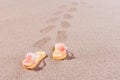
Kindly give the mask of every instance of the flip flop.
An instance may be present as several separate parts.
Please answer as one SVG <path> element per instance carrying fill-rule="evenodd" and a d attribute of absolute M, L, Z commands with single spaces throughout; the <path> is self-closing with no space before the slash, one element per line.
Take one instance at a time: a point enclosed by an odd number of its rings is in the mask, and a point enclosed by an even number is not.
<path fill-rule="evenodd" d="M 62 60 L 66 58 L 67 56 L 67 50 L 66 46 L 62 43 L 59 43 L 55 45 L 53 55 L 52 53 L 52 58 L 55 60 Z"/>
<path fill-rule="evenodd" d="M 39 62 L 43 60 L 46 56 L 46 53 L 41 51 L 33 53 L 28 53 L 25 58 L 22 62 L 22 66 L 26 69 L 32 69 L 36 67 Z"/>

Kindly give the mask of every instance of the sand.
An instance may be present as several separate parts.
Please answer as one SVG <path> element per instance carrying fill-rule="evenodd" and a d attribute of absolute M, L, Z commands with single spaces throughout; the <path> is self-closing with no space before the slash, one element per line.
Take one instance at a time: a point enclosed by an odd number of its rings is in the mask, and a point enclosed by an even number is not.
<path fill-rule="evenodd" d="M 0 0 L 0 54 L 1 52 L 0 61 L 0 80 L 120 80 L 120 23 L 120 0 Z M 34 52 L 41 50 L 46 51 L 48 57 L 45 59 L 46 65 L 42 66 L 42 62 L 37 69 L 31 70 L 26 70 L 22 68 L 21 63 L 24 57 L 27 52 Z M 70 52 L 74 54 L 74 58 L 66 59 L 62 61 L 51 60 L 52 49 L 54 45 L 59 42 L 62 42 L 66 44 Z"/>

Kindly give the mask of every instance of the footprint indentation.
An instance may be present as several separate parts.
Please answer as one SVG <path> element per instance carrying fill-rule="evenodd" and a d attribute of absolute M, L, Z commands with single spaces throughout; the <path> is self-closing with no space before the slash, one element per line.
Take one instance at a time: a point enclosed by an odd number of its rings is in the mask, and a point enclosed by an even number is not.
<path fill-rule="evenodd" d="M 76 6 L 80 3 L 77 2 L 72 2 L 72 5 Z"/>
<path fill-rule="evenodd" d="M 55 15 L 59 15 L 63 13 L 65 11 L 57 11 L 53 14 Z"/>
<path fill-rule="evenodd" d="M 62 28 L 67 28 L 71 26 L 69 22 L 67 21 L 61 21 L 61 24 Z"/>
<path fill-rule="evenodd" d="M 71 19 L 72 17 L 73 16 L 69 14 L 65 14 L 62 16 L 66 19 Z"/>
<path fill-rule="evenodd" d="M 81 2 L 81 4 L 85 5 L 89 4 L 86 2 Z"/>
<path fill-rule="evenodd" d="M 50 19 L 46 22 L 49 23 L 54 22 L 58 20 L 58 17 L 55 17 Z"/>
<path fill-rule="evenodd" d="M 58 31 L 57 34 L 57 41 L 62 42 L 62 41 L 66 41 L 67 39 L 67 35 L 66 31 L 62 30 L 60 31 Z"/>
<path fill-rule="evenodd" d="M 54 27 L 55 29 L 55 25 L 48 25 L 47 27 L 40 30 L 41 33 L 46 33 L 50 32 Z"/>
<path fill-rule="evenodd" d="M 46 37 L 34 43 L 33 47 L 38 48 L 43 48 L 41 47 L 45 46 L 45 44 L 49 42 L 51 39 L 50 37 Z"/>
<path fill-rule="evenodd" d="M 78 10 L 75 8 L 71 8 L 67 10 L 69 11 L 67 12 L 74 12 Z"/>
<path fill-rule="evenodd" d="M 81 2 L 81 7 L 93 8 L 95 7 L 91 5 L 90 5 L 86 2 Z"/>
<path fill-rule="evenodd" d="M 67 8 L 67 5 L 62 5 L 57 8 L 59 9 L 63 9 Z"/>

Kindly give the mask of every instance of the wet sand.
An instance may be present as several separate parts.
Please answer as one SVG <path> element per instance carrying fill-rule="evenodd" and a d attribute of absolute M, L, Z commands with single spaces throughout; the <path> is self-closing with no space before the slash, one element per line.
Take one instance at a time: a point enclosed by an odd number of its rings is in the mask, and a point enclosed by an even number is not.
<path fill-rule="evenodd" d="M 120 80 L 120 9 L 119 0 L 81 0 L 17 0 L 19 1 L 11 0 L 0 0 L 0 54 L 1 52 L 0 61 L 0 80 Z M 26 70 L 22 68 L 21 63 L 24 57 L 27 52 L 34 52 L 40 50 L 46 51 L 48 56 L 45 60 L 46 64 L 41 68 L 42 62 L 37 69 L 33 70 Z M 72 58 L 61 61 L 56 61 L 51 59 L 52 49 L 55 43 L 59 43 L 57 42 L 62 42 L 66 44 L 70 52 L 74 54 L 74 57 Z"/>

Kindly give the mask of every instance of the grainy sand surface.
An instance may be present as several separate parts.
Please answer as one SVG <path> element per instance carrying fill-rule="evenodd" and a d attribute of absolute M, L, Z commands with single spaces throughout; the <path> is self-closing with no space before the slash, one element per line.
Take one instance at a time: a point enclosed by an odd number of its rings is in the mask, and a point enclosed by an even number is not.
<path fill-rule="evenodd" d="M 0 61 L 0 80 L 120 80 L 120 0 L 0 0 L 0 54 L 1 52 Z M 48 56 L 45 60 L 46 64 L 43 68 L 38 68 L 34 70 L 26 70 L 22 68 L 21 63 L 24 57 L 27 52 L 34 52 L 40 50 L 46 51 Z M 62 42 L 66 44 L 70 52 L 74 54 L 74 58 L 68 59 L 61 61 L 56 61 L 51 59 L 52 47 L 58 42 Z M 42 63 L 39 66 L 41 67 Z"/>

